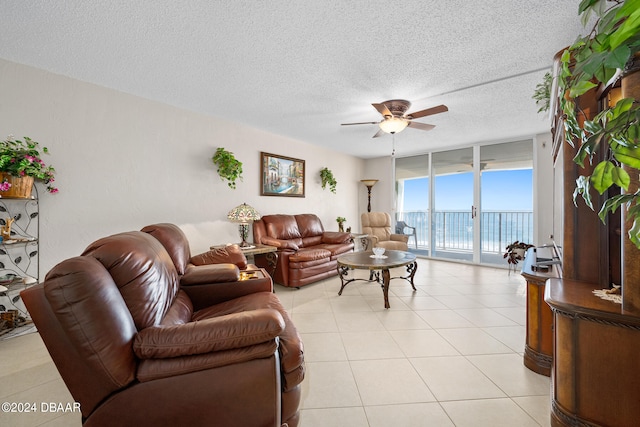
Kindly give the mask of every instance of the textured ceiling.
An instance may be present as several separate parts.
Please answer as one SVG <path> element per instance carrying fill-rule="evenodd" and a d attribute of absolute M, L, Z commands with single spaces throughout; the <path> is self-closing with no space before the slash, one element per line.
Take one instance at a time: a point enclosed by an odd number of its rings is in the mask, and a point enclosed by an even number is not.
<path fill-rule="evenodd" d="M 396 98 L 409 99 L 413 104 L 410 112 L 445 103 L 450 112 L 417 120 L 437 126 L 429 132 L 409 128 L 395 136 L 396 155 L 401 156 L 480 142 L 522 139 L 549 130 L 548 120 L 538 110 L 530 95 L 551 65 L 553 55 L 584 32 L 577 17 L 578 0 L 513 0 L 493 2 L 408 0 L 396 2 L 374 0 L 196 1 L 64 0 L 0 0 L 0 57 L 67 76 L 213 116 L 222 117 L 260 129 L 364 158 L 391 155 L 392 136 L 371 139 L 378 129 L 376 125 L 339 126 L 346 122 L 378 121 L 381 117 L 370 104 Z"/>

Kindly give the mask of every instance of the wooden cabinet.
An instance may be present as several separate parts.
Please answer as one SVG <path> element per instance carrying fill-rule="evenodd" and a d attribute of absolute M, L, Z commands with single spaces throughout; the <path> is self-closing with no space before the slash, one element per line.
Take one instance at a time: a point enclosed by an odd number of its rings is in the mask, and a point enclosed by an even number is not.
<path fill-rule="evenodd" d="M 553 335 L 551 424 L 555 426 L 637 426 L 640 422 L 640 377 L 637 372 L 640 365 L 640 252 L 630 244 L 622 226 L 624 222 L 619 211 L 608 219 L 606 225 L 580 199 L 575 206 L 572 197 L 576 180 L 581 175 L 589 175 L 593 166 L 587 164 L 586 171 L 580 168 L 572 161 L 578 147 L 565 142 L 562 111 L 557 110 L 552 128 L 556 159 L 555 168 L 560 170 L 563 180 L 561 203 L 553 207 L 555 211 L 561 210 L 562 226 L 562 278 L 549 278 L 545 286 L 545 300 L 552 312 Z M 591 119 L 607 101 L 606 90 L 591 90 L 576 100 L 580 112 L 579 120 Z M 607 288 L 612 284 L 623 284 L 623 304 L 604 300 L 594 295 L 592 291 Z M 604 198 L 593 191 L 592 199 L 597 212 Z M 624 299 L 639 302 L 635 304 L 625 306 Z"/>
<path fill-rule="evenodd" d="M 526 336 L 524 358 L 524 365 L 533 371 L 546 376 L 550 376 L 553 357 L 553 317 L 549 305 L 545 303 L 544 298 L 546 283 L 549 278 L 559 277 L 558 267 L 554 265 L 548 266 L 548 271 L 542 271 L 536 267 L 536 262 L 539 257 L 547 259 L 553 258 L 552 248 L 531 248 L 527 252 L 521 273 L 526 281 L 527 300 L 526 313 Z"/>
<path fill-rule="evenodd" d="M 545 299 L 552 309 L 554 324 L 554 352 L 552 380 L 551 426 L 637 426 L 640 420 L 640 378 L 638 374 L 640 347 L 640 318 L 637 314 L 625 312 L 620 304 L 598 298 L 591 292 L 599 287 L 592 283 L 567 280 L 550 279 L 547 285 Z"/>

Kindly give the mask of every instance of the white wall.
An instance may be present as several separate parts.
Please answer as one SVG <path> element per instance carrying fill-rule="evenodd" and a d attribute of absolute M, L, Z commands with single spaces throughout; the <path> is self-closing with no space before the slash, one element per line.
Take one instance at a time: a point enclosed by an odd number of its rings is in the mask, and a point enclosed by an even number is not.
<path fill-rule="evenodd" d="M 554 177 L 552 152 L 552 137 L 551 133 L 535 135 L 534 141 L 534 165 L 533 169 L 534 191 L 534 244 L 538 246 L 553 243 L 550 237 L 553 233 L 554 186 L 553 177 Z"/>
<path fill-rule="evenodd" d="M 56 168 L 58 194 L 50 195 L 40 185 L 40 279 L 59 261 L 80 254 L 92 241 L 109 234 L 137 229 L 156 222 L 172 222 L 181 225 L 207 223 L 212 235 L 202 237 L 192 252 L 207 244 L 226 243 L 233 237 L 236 226 L 226 222 L 227 211 L 245 201 L 263 214 L 284 213 L 316 213 L 327 230 L 337 230 L 336 216 L 347 217 L 347 225 L 359 230 L 364 160 L 217 118 L 195 113 L 0 59 L 0 139 L 12 134 L 17 137 L 28 136 L 50 149 L 51 154 L 43 160 Z M 306 160 L 306 198 L 260 196 L 260 151 Z M 244 179 L 234 191 L 219 178 L 211 159 L 216 147 L 226 147 L 243 163 Z M 336 195 L 320 188 L 319 170 L 326 166 L 330 168 L 338 182 Z"/>

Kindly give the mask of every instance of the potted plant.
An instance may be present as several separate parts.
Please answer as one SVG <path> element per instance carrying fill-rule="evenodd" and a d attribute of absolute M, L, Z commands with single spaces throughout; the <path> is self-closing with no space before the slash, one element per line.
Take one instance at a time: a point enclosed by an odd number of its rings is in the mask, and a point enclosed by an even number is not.
<path fill-rule="evenodd" d="M 325 189 L 327 185 L 332 193 L 336 194 L 336 188 L 337 182 L 333 175 L 332 171 L 325 167 L 320 171 L 322 189 Z"/>
<path fill-rule="evenodd" d="M 503 256 L 507 261 L 509 267 L 517 265 L 519 261 L 523 260 L 526 252 L 530 248 L 534 246 L 525 242 L 515 241 L 506 247 L 506 251 Z"/>
<path fill-rule="evenodd" d="M 336 219 L 337 222 L 339 227 L 339 231 L 342 232 L 344 231 L 344 224 L 346 221 L 347 220 L 343 217 L 338 216 Z"/>
<path fill-rule="evenodd" d="M 230 188 L 235 189 L 236 187 L 236 180 L 238 179 L 242 180 L 242 163 L 236 159 L 233 153 L 228 151 L 221 147 L 219 147 L 212 158 L 213 163 L 217 165 L 218 167 L 217 171 L 221 179 L 228 181 L 227 183 Z"/>
<path fill-rule="evenodd" d="M 565 141 L 578 148 L 574 161 L 583 168 L 586 160 L 595 165 L 591 174 L 578 177 L 574 194 L 574 202 L 580 195 L 590 208 L 594 209 L 591 193 L 591 187 L 601 195 L 614 186 L 622 188 L 623 192 L 606 197 L 599 211 L 599 217 L 604 222 L 608 214 L 614 212 L 622 206 L 626 207 L 627 218 L 632 224 L 629 228 L 628 237 L 640 250 L 640 192 L 635 184 L 630 187 L 632 180 L 637 180 L 640 169 L 640 105 L 637 94 L 625 97 L 597 114 L 591 121 L 577 107 L 576 99 L 590 90 L 605 92 L 622 81 L 624 93 L 624 80 L 640 69 L 638 54 L 640 50 L 640 4 L 639 0 L 614 1 L 592 0 L 582 0 L 579 6 L 579 13 L 586 23 L 592 15 L 598 17 L 589 35 L 580 38 L 562 53 L 560 74 L 558 80 L 560 106 L 565 116 Z"/>
<path fill-rule="evenodd" d="M 51 166 L 47 166 L 41 158 L 39 143 L 27 137 L 22 138 L 25 140 L 17 140 L 11 135 L 5 140 L 0 142 L 0 196 L 5 197 L 14 197 L 27 198 L 31 196 L 31 191 L 34 181 L 38 181 L 43 182 L 46 186 L 46 190 L 50 193 L 57 193 L 58 189 L 51 184 L 54 180 L 55 169 Z M 42 146 L 42 152 L 48 155 L 48 149 Z"/>

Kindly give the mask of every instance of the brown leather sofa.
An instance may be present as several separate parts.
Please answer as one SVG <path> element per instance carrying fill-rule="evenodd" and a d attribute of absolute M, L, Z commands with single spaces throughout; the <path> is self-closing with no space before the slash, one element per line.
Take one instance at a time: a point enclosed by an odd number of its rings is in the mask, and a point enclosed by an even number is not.
<path fill-rule="evenodd" d="M 162 224 L 144 228 L 145 232 L 126 232 L 100 239 L 89 246 L 82 255 L 61 262 L 48 273 L 43 282 L 20 293 L 51 356 L 73 397 L 80 404 L 84 426 L 282 426 L 296 427 L 299 421 L 300 383 L 305 378 L 302 342 L 289 316 L 272 290 L 272 284 L 265 271 L 261 279 L 240 280 L 240 270 L 236 264 L 198 265 L 192 264 L 186 239 L 177 226 Z"/>
<path fill-rule="evenodd" d="M 274 275 L 275 282 L 290 287 L 300 287 L 337 274 L 337 257 L 342 254 L 353 250 L 354 245 L 349 233 L 341 232 L 326 232 L 319 218 L 315 214 L 279 215 L 266 215 L 253 223 L 254 242 L 277 247 L 278 260 Z M 255 261 L 258 266 L 267 267 L 268 263 L 264 256 L 256 256 Z"/>

